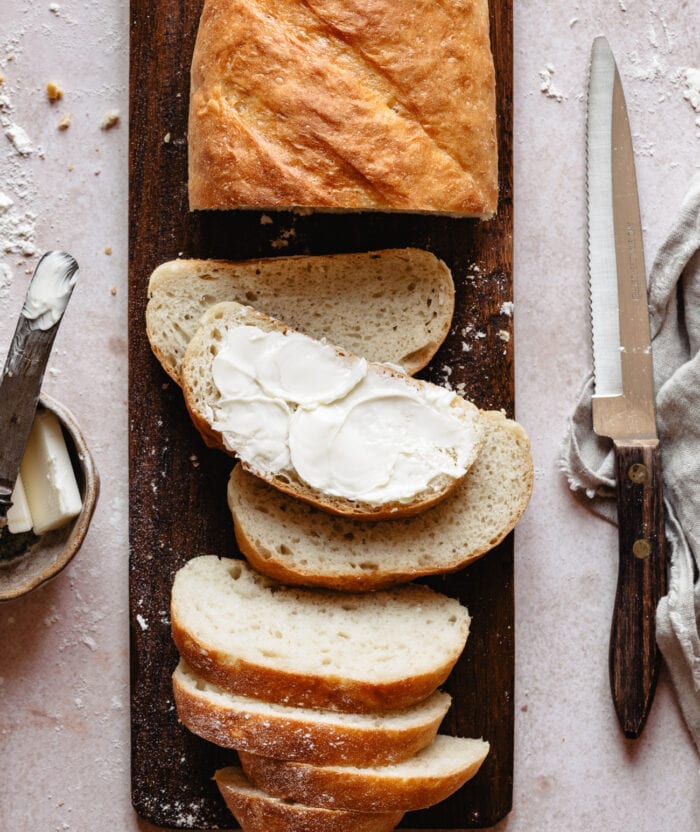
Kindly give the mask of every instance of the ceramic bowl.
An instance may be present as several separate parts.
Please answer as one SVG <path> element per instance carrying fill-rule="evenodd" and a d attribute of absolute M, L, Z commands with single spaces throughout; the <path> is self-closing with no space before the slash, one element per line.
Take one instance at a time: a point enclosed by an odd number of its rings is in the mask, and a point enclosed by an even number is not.
<path fill-rule="evenodd" d="M 61 423 L 83 502 L 82 511 L 76 518 L 61 528 L 47 533 L 39 537 L 17 535 L 17 550 L 0 558 L 0 601 L 7 601 L 21 596 L 40 586 L 63 570 L 79 550 L 89 527 L 99 492 L 99 477 L 84 437 L 75 419 L 67 409 L 47 395 L 42 394 L 39 407 L 53 412 Z M 3 539 L 0 543 L 0 548 L 5 549 L 8 541 Z M 10 534 L 5 528 L 3 538 Z"/>

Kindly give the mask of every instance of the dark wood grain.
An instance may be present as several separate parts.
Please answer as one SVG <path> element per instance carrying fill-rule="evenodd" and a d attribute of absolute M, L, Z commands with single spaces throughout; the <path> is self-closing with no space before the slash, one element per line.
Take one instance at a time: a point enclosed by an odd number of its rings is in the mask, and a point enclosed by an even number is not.
<path fill-rule="evenodd" d="M 659 600 L 666 592 L 666 569 L 663 490 L 661 460 L 658 442 L 627 444 L 615 442 L 615 460 L 617 487 L 619 535 L 619 571 L 611 631 L 609 659 L 611 689 L 616 712 L 625 737 L 634 739 L 639 736 L 645 724 L 652 702 L 659 671 L 660 657 L 655 634 L 655 615 Z"/>
<path fill-rule="evenodd" d="M 235 761 L 235 755 L 196 738 L 177 723 L 169 679 L 178 658 L 169 635 L 169 594 L 174 572 L 197 553 L 237 554 L 225 494 L 231 461 L 220 453 L 206 449 L 188 419 L 179 389 L 167 378 L 151 354 L 145 334 L 144 317 L 148 276 L 159 263 L 180 256 L 240 259 L 284 254 L 345 252 L 414 245 L 432 251 L 452 268 L 457 290 L 455 323 L 445 344 L 423 376 L 455 388 L 481 406 L 514 412 L 512 318 L 501 311 L 503 302 L 512 300 L 512 0 L 493 0 L 491 9 L 492 39 L 498 78 L 500 203 L 498 217 L 489 222 L 398 214 L 308 215 L 275 212 L 272 224 L 261 224 L 259 211 L 188 213 L 186 195 L 186 126 L 190 59 L 202 0 L 131 0 L 129 273 L 130 583 L 132 683 L 132 800 L 139 814 L 158 825 L 181 828 L 232 828 L 233 822 L 210 779 L 216 767 Z M 408 814 L 402 826 L 415 829 L 462 829 L 492 825 L 511 809 L 513 758 L 513 550 L 510 536 L 499 548 L 461 574 L 430 580 L 431 585 L 465 602 L 474 618 L 467 649 L 447 684 L 455 700 L 444 729 L 467 736 L 485 736 L 492 750 L 480 773 L 457 794 L 434 809 Z M 283 232 L 289 232 L 283 249 L 277 247 Z"/>

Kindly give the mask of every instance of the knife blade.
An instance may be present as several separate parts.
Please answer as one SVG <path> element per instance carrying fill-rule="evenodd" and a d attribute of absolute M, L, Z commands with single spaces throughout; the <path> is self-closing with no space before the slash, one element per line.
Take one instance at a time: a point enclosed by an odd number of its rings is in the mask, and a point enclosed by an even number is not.
<path fill-rule="evenodd" d="M 11 498 L 34 418 L 46 365 L 66 306 L 70 298 L 78 276 L 78 265 L 72 256 L 64 252 L 52 251 L 43 255 L 36 267 L 29 285 L 0 381 L 0 531 L 7 524 L 7 512 L 12 504 Z"/>
<path fill-rule="evenodd" d="M 618 578 L 610 638 L 609 665 L 612 699 L 623 733 L 628 739 L 640 736 L 653 700 L 660 660 L 655 635 L 655 614 L 658 601 L 666 593 L 666 566 L 661 458 L 656 424 L 652 354 L 642 235 L 632 138 L 621 80 L 611 48 L 603 36 L 593 42 L 588 96 L 587 165 L 589 271 L 595 391 L 592 404 L 594 433 L 613 439 L 619 531 L 619 557 Z"/>

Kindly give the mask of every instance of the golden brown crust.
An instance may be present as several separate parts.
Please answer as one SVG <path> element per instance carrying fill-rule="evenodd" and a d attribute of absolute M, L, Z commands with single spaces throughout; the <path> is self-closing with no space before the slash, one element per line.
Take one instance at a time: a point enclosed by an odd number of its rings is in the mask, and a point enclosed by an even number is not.
<path fill-rule="evenodd" d="M 244 832 L 391 832 L 403 818 L 403 812 L 382 813 L 350 812 L 339 810 L 320 809 L 283 801 L 254 790 L 245 780 L 239 768 L 229 768 L 216 771 L 215 780 L 223 798 Z"/>
<path fill-rule="evenodd" d="M 468 767 L 439 777 L 414 775 L 409 778 L 375 776 L 370 772 L 316 766 L 304 763 L 275 760 L 243 752 L 239 756 L 245 774 L 255 786 L 273 795 L 321 808 L 332 808 L 373 812 L 396 811 L 409 811 L 427 808 L 447 798 L 478 772 L 483 760 L 479 759 Z"/>
<path fill-rule="evenodd" d="M 488 216 L 495 212 L 498 197 L 494 69 L 490 50 L 488 0 L 312 0 L 206 0 L 192 61 L 189 127 L 189 192 L 191 209 L 301 206 L 334 209 L 406 210 Z"/>
<path fill-rule="evenodd" d="M 442 712 L 429 723 L 400 730 L 391 730 L 378 725 L 371 728 L 354 725 L 314 721 L 267 711 L 263 714 L 254 710 L 234 710 L 214 701 L 204 693 L 184 684 L 174 674 L 173 689 L 179 720 L 193 733 L 220 746 L 280 759 L 310 762 L 319 765 L 348 765 L 367 766 L 387 764 L 404 760 L 421 750 L 433 740 L 443 716 Z"/>
<path fill-rule="evenodd" d="M 175 609 L 170 608 L 173 640 L 182 658 L 206 680 L 231 692 L 287 705 L 334 710 L 353 713 L 385 712 L 409 707 L 423 700 L 444 683 L 459 657 L 458 652 L 432 671 L 424 674 L 411 675 L 411 668 L 406 669 L 407 678 L 381 683 L 341 678 L 336 676 L 318 677 L 255 664 L 239 658 L 233 665 L 225 653 L 204 647 L 180 625 Z"/>

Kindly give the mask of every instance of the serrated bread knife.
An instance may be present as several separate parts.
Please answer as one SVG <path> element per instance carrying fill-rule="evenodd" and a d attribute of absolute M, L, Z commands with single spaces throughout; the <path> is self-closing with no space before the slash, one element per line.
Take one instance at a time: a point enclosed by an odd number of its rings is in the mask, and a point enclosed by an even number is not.
<path fill-rule="evenodd" d="M 12 504 L 12 495 L 26 445 L 31 431 L 45 369 L 62 317 L 78 277 L 78 263 L 66 252 L 53 251 L 44 254 L 37 265 L 32 277 L 0 380 L 0 532 L 6 526 L 8 511 Z"/>
<path fill-rule="evenodd" d="M 611 438 L 614 446 L 619 532 L 619 571 L 611 631 L 609 661 L 612 698 L 625 737 L 637 738 L 643 729 L 654 695 L 660 660 L 655 637 L 655 614 L 658 601 L 666 593 L 665 535 L 661 461 L 655 414 L 653 370 L 643 245 L 632 141 L 621 79 L 611 50 L 605 37 L 597 37 L 593 43 L 588 98 L 587 159 L 589 266 L 595 390 L 592 404 L 594 433 Z"/>

